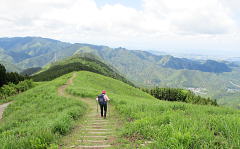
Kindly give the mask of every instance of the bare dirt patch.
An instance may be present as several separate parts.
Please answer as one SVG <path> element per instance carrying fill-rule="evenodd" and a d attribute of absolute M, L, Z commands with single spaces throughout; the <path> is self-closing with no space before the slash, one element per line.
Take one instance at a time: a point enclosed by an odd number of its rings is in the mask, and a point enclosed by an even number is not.
<path fill-rule="evenodd" d="M 8 105 L 12 103 L 13 102 L 10 102 L 0 105 L 0 119 L 2 119 L 2 116 L 5 109 Z"/>

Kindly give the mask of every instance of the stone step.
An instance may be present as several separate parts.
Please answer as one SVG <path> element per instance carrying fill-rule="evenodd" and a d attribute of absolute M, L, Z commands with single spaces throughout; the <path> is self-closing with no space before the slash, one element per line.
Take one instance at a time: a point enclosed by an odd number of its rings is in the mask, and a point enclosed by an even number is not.
<path fill-rule="evenodd" d="M 86 145 L 79 145 L 73 148 L 82 149 L 90 149 L 88 148 L 95 149 L 99 149 L 111 147 L 113 145 L 92 145 L 94 146 Z"/>
<path fill-rule="evenodd" d="M 97 125 L 106 124 L 114 124 L 111 122 L 106 121 L 102 122 L 93 121 L 89 121 L 84 123 L 86 125 L 84 126 L 91 124 Z"/>
<path fill-rule="evenodd" d="M 100 123 L 104 123 L 108 122 L 109 124 L 109 121 L 105 120 L 89 120 L 88 122 Z"/>
<path fill-rule="evenodd" d="M 83 123 L 112 123 L 114 122 L 107 121 L 103 121 L 93 120 L 89 120 Z"/>
<path fill-rule="evenodd" d="M 87 123 L 100 124 L 104 124 L 108 123 L 108 124 L 113 122 L 105 121 L 90 121 Z"/>
<path fill-rule="evenodd" d="M 91 128 L 98 129 L 102 129 L 104 127 L 100 126 L 93 125 L 91 126 L 85 126 L 85 128 Z"/>
<path fill-rule="evenodd" d="M 84 138 L 107 138 L 109 136 L 81 136 Z"/>
<path fill-rule="evenodd" d="M 107 122 L 103 122 L 99 123 L 89 123 L 92 125 L 104 125 L 108 124 L 111 125 L 111 123 Z"/>
<path fill-rule="evenodd" d="M 76 140 L 79 142 L 83 142 L 86 143 L 84 142 L 91 143 L 96 143 L 100 144 L 101 143 L 105 143 L 109 141 L 107 140 Z"/>
<path fill-rule="evenodd" d="M 110 129 L 90 129 L 86 128 L 88 129 L 84 129 L 82 130 L 93 131 L 113 131 Z"/>
<path fill-rule="evenodd" d="M 108 134 L 113 132 L 86 132 L 89 134 Z"/>
<path fill-rule="evenodd" d="M 93 128 L 84 128 L 80 130 L 83 132 L 94 132 L 92 131 L 97 132 L 113 132 L 113 130 L 111 129 L 107 129 Z"/>

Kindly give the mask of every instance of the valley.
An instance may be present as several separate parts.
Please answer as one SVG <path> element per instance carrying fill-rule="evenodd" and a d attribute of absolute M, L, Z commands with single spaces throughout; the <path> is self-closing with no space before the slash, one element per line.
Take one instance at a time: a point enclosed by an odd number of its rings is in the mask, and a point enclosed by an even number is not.
<path fill-rule="evenodd" d="M 240 16 L 240 1 L 234 0 L 180 0 L 35 0 L 0 0 L 0 145 L 0 149 L 240 149 Z"/>
<path fill-rule="evenodd" d="M 218 100 L 221 105 L 237 108 L 234 101 L 239 101 L 236 97 L 240 94 L 238 91 L 238 87 L 230 83 L 230 81 L 236 82 L 240 82 L 240 66 L 224 61 L 202 60 L 195 60 L 183 58 L 179 58 L 167 55 L 156 55 L 146 51 L 130 50 L 123 48 L 111 48 L 106 46 L 102 46 L 87 44 L 79 44 L 81 43 L 72 44 L 51 39 L 36 37 L 27 37 L 21 38 L 15 37 L 17 38 L 4 38 L 0 39 L 1 54 L 0 61 L 4 61 L 8 71 L 19 71 L 27 68 L 36 67 L 43 67 L 43 70 L 56 61 L 60 61 L 76 54 L 87 54 L 105 63 L 114 67 L 120 74 L 131 82 L 140 87 L 146 87 L 150 88 L 156 86 L 163 87 L 182 88 L 187 89 L 191 88 L 192 91 L 203 96 L 213 98 Z"/>
<path fill-rule="evenodd" d="M 50 81 L 39 82 L 36 86 L 24 92 L 14 96 L 13 103 L 8 106 L 4 111 L 3 118 L 0 123 L 0 143 L 3 148 L 27 148 L 31 149 L 40 148 L 50 148 L 54 149 L 61 148 L 84 148 L 88 147 L 109 148 L 161 148 L 168 147 L 179 148 L 177 147 L 186 148 L 190 147 L 197 148 L 221 148 L 238 147 L 240 138 L 238 132 L 240 123 L 239 114 L 239 110 L 209 105 L 202 105 L 179 102 L 174 102 L 159 100 L 138 88 L 132 86 L 120 78 L 114 78 L 105 74 L 100 71 L 96 73 L 84 70 L 73 72 L 75 70 L 69 70 L 69 72 Z M 109 107 L 110 112 L 106 120 L 101 119 L 96 112 L 95 97 L 103 90 L 107 90 L 107 93 L 111 100 Z M 82 57 L 75 57 L 57 63 L 64 64 L 72 60 L 81 62 Z M 108 68 L 104 65 L 95 68 L 98 70 L 104 70 Z M 92 63 L 91 69 L 99 65 L 96 63 Z M 52 69 L 51 66 L 42 72 L 47 72 Z M 95 128 L 98 123 L 105 126 Z M 42 73 L 43 76 L 50 75 L 47 73 Z M 90 64 L 86 61 L 85 65 Z"/>

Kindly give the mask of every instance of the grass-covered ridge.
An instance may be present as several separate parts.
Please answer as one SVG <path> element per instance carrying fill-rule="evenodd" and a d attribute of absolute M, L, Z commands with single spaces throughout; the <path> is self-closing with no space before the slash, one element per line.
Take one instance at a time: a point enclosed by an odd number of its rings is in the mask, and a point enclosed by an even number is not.
<path fill-rule="evenodd" d="M 57 95 L 57 88 L 65 83 L 73 74 L 68 74 L 61 77 L 50 82 L 47 82 L 14 97 L 14 102 L 8 107 L 4 113 L 4 118 L 0 124 L 0 148 L 9 149 L 26 149 L 47 148 L 50 144 L 54 144 L 60 136 L 64 135 L 69 132 L 72 126 L 74 121 L 82 116 L 86 110 L 86 106 L 80 101 L 76 99 L 62 97 Z"/>
<path fill-rule="evenodd" d="M 114 78 L 122 81 L 131 85 L 134 85 L 118 73 L 114 68 L 109 65 L 106 64 L 100 60 L 94 55 L 90 54 L 77 54 L 73 56 L 64 60 L 56 62 L 49 66 L 44 69 L 39 73 L 38 73 L 32 77 L 34 81 L 48 81 L 54 79 L 63 75 L 74 71 L 78 71 L 83 70 L 97 73 Z"/>
<path fill-rule="evenodd" d="M 19 72 L 25 68 L 40 67 L 44 67 L 53 61 L 55 56 L 58 61 L 73 55 L 75 53 L 79 53 L 90 52 L 100 57 L 113 66 L 130 81 L 134 83 L 135 85 L 143 87 L 152 87 L 154 86 L 175 88 L 186 88 L 184 89 L 192 88 L 205 92 L 207 97 L 217 99 L 219 104 L 234 107 L 240 109 L 240 88 L 232 84 L 231 82 L 240 86 L 240 67 L 232 63 L 227 62 L 228 67 L 223 62 L 217 63 L 213 61 L 207 61 L 203 62 L 204 67 L 200 66 L 198 61 L 187 59 L 181 59 L 170 56 L 157 56 L 145 51 L 128 50 L 123 48 L 118 48 L 114 49 L 106 46 L 101 46 L 86 44 L 74 44 L 38 37 L 18 37 L 16 38 L 0 38 L 0 62 L 4 64 L 8 71 L 15 71 Z M 211 72 L 225 72 L 223 73 L 209 73 Z M 233 72 L 228 72 L 231 68 Z M 202 70 L 207 72 L 198 71 L 196 70 Z M 206 95 L 200 93 L 201 96 Z"/>
<path fill-rule="evenodd" d="M 240 112 L 236 110 L 219 107 L 187 104 L 185 103 L 161 101 L 154 98 L 138 89 L 132 87 L 117 80 L 93 73 L 87 72 L 79 72 L 78 76 L 75 80 L 73 85 L 68 88 L 68 92 L 77 95 L 84 97 L 95 97 L 103 89 L 107 90 L 108 95 L 112 99 L 112 103 L 123 117 L 129 121 L 125 126 L 122 132 L 122 135 L 132 140 L 143 139 L 152 141 L 153 143 L 149 144 L 149 148 L 195 148 L 199 149 L 204 148 L 238 148 L 240 145 Z"/>

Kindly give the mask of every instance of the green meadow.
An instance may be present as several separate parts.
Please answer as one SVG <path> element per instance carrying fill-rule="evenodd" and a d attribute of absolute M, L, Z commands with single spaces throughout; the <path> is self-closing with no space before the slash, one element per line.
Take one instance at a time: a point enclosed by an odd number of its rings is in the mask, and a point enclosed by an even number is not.
<path fill-rule="evenodd" d="M 131 141 L 137 141 L 142 140 L 151 142 L 142 148 L 192 148 L 196 149 L 209 148 L 239 148 L 240 144 L 240 111 L 221 107 L 217 107 L 206 105 L 196 105 L 178 102 L 169 102 L 156 99 L 148 94 L 117 80 L 97 74 L 84 71 L 78 72 L 73 84 L 67 88 L 67 91 L 72 94 L 83 97 L 88 97 L 95 98 L 103 89 L 107 91 L 107 93 L 111 100 L 111 103 L 126 122 L 121 132 L 121 136 Z"/>
<path fill-rule="evenodd" d="M 37 86 L 27 91 L 13 97 L 10 97 L 14 102 L 8 107 L 4 113 L 4 118 L 0 122 L 0 148 L 7 149 L 43 149 L 49 147 L 53 147 L 57 148 L 58 141 L 60 137 L 69 133 L 74 124 L 74 121 L 82 117 L 85 112 L 87 107 L 80 101 L 76 99 L 62 97 L 57 95 L 57 88 L 65 83 L 73 74 L 67 74 L 50 82 L 38 83 Z"/>
<path fill-rule="evenodd" d="M 199 149 L 206 148 L 219 149 L 217 148 L 236 149 L 240 147 L 240 111 L 226 108 L 207 105 L 195 105 L 187 103 L 163 101 L 155 98 L 139 89 L 115 79 L 94 73 L 85 71 L 79 71 L 72 85 L 67 88 L 67 92 L 74 95 L 82 97 L 89 97 L 93 100 L 104 88 L 111 100 L 111 104 L 119 115 L 123 121 L 123 128 L 119 130 L 120 142 L 140 144 L 147 141 L 146 146 L 141 146 L 141 148 L 177 148 L 181 149 L 190 148 Z M 87 105 L 75 98 L 69 98 L 58 96 L 57 89 L 67 81 L 71 77 L 73 73 L 69 73 L 52 81 L 38 83 L 35 87 L 15 96 L 11 97 L 14 102 L 8 107 L 4 113 L 4 117 L 0 122 L 0 148 L 9 149 L 35 149 L 58 148 L 60 138 L 71 133 L 72 129 L 75 125 L 75 121 L 80 119 L 88 109 Z M 121 138 L 129 140 L 121 142 Z"/>

